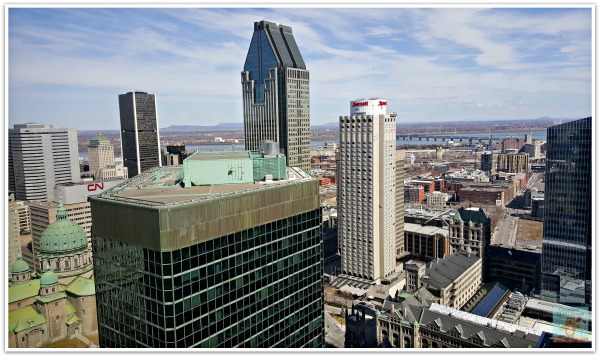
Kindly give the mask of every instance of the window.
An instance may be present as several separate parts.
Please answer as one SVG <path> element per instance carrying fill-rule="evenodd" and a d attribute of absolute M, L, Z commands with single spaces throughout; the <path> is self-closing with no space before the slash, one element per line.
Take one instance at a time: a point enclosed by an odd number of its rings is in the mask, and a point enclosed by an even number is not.
<path fill-rule="evenodd" d="M 55 302 L 55 306 L 58 306 L 58 302 Z"/>
<path fill-rule="evenodd" d="M 85 310 L 82 310 L 82 315 L 84 315 L 85 317 L 86 313 Z"/>
<path fill-rule="evenodd" d="M 56 318 L 56 320 L 59 320 L 60 316 L 61 315 L 57 315 Z"/>

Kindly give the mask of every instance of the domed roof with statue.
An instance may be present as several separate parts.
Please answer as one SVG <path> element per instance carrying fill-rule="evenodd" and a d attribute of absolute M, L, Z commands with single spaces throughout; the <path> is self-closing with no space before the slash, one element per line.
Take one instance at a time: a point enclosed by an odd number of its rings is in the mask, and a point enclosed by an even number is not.
<path fill-rule="evenodd" d="M 40 239 L 40 251 L 43 253 L 58 253 L 71 251 L 80 249 L 87 248 L 87 237 L 85 232 L 81 226 L 67 218 L 67 212 L 61 201 L 56 216 L 56 221 L 50 224 L 44 231 Z"/>

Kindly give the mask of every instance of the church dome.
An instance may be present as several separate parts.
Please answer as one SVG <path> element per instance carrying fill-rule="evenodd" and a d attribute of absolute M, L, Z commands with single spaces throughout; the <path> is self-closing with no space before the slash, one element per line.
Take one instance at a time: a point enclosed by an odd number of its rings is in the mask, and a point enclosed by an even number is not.
<path fill-rule="evenodd" d="M 21 256 L 18 256 L 16 262 L 12 265 L 11 269 L 11 273 L 14 274 L 18 274 L 26 272 L 30 269 L 28 264 L 23 260 Z"/>
<path fill-rule="evenodd" d="M 57 220 L 49 225 L 44 231 L 40 239 L 40 247 L 41 253 L 55 253 L 75 250 L 87 247 L 87 237 L 85 232 L 81 226 L 67 218 L 67 213 L 61 201 L 57 214 Z"/>
<path fill-rule="evenodd" d="M 49 266 L 47 266 L 45 271 L 40 277 L 40 286 L 45 287 L 51 286 L 57 284 L 59 280 L 57 275 L 51 270 Z"/>

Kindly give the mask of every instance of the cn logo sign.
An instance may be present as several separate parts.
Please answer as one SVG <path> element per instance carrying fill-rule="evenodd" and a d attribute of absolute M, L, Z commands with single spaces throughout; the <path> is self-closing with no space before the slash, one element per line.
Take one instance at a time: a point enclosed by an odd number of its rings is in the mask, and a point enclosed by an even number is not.
<path fill-rule="evenodd" d="M 104 183 L 96 183 L 94 184 L 88 184 L 87 186 L 87 190 L 90 191 L 94 191 L 98 189 L 104 189 Z"/>

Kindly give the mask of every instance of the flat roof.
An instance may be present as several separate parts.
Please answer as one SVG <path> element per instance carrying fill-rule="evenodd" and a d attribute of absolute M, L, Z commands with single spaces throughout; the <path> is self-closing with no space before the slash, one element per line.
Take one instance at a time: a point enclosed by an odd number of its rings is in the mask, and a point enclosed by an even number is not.
<path fill-rule="evenodd" d="M 436 234 L 449 235 L 449 228 L 441 228 L 434 226 L 423 226 L 419 224 L 409 223 L 404 223 L 404 231 L 407 232 L 417 233 L 419 234 L 431 236 Z"/>
<path fill-rule="evenodd" d="M 287 179 L 269 182 L 232 184 L 222 184 L 195 186 L 184 188 L 177 182 L 172 180 L 183 173 L 183 167 L 179 166 L 156 167 L 132 178 L 94 197 L 94 199 L 125 202 L 131 204 L 147 206 L 170 206 L 214 199 L 229 195 L 261 190 L 271 187 L 293 184 L 295 182 L 316 180 L 299 168 L 287 168 Z M 158 173 L 164 174 L 157 178 Z"/>
<path fill-rule="evenodd" d="M 186 160 L 203 161 L 201 160 L 209 161 L 207 160 L 240 159 L 247 159 L 251 157 L 249 151 L 218 151 L 214 152 L 197 152 L 186 159 Z"/>

